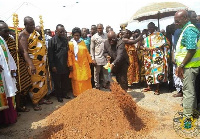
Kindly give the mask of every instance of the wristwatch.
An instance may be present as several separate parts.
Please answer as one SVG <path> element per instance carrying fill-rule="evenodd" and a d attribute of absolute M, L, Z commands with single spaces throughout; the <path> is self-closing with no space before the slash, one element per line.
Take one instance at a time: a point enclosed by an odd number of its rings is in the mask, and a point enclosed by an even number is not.
<path fill-rule="evenodd" d="M 180 67 L 183 68 L 184 66 L 183 62 L 182 64 L 181 62 Z"/>

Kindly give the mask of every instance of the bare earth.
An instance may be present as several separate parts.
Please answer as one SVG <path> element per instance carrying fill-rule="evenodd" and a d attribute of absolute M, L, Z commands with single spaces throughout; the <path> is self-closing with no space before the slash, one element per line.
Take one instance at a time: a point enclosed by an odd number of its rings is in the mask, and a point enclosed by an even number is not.
<path fill-rule="evenodd" d="M 140 107 L 147 110 L 151 112 L 155 115 L 154 119 L 158 122 L 157 123 L 152 129 L 148 135 L 147 139 L 182 139 L 176 133 L 173 128 L 173 121 L 174 115 L 183 108 L 180 105 L 182 100 L 181 99 L 183 98 L 175 98 L 171 96 L 177 92 L 175 91 L 172 93 L 168 93 L 168 90 L 162 86 L 161 90 L 161 94 L 157 96 L 153 94 L 153 91 L 146 92 L 142 92 L 143 88 L 131 89 L 129 93 Z M 39 133 L 40 133 L 45 121 L 44 119 L 50 114 L 57 109 L 62 106 L 70 100 L 68 100 L 64 99 L 64 103 L 61 103 L 57 102 L 56 98 L 52 96 L 50 100 L 54 102 L 53 104 L 49 105 L 42 105 L 42 111 L 34 111 L 32 108 L 31 104 L 28 104 L 28 106 L 26 106 L 32 110 L 30 112 L 20 113 L 21 115 L 18 119 L 17 123 L 14 124 L 7 127 L 0 127 L 0 139 L 27 139 L 33 137 Z M 195 138 L 200 138 L 200 135 L 197 137 Z"/>

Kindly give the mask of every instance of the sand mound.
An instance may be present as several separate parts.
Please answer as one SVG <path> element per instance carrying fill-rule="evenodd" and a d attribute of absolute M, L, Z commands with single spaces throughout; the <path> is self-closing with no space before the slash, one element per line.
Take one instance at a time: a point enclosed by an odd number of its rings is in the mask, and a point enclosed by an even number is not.
<path fill-rule="evenodd" d="M 115 83 L 111 87 L 112 92 L 105 92 L 98 90 L 94 89 L 88 90 L 80 95 L 76 98 L 67 103 L 62 107 L 55 111 L 50 115 L 46 118 L 47 124 L 43 132 L 39 135 L 33 138 L 53 138 L 51 139 L 60 138 L 72 138 L 76 139 L 83 138 L 102 139 L 123 138 L 143 138 L 153 126 L 151 125 L 156 123 L 152 119 L 152 114 L 138 107 L 132 99 L 132 97 L 125 92 Z"/>

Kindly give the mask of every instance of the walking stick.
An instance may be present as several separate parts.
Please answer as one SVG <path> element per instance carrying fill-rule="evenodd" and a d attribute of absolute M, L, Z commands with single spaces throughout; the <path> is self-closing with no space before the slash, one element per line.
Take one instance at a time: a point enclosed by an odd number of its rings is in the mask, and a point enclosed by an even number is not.
<path fill-rule="evenodd" d="M 18 16 L 15 12 L 13 15 L 13 24 L 15 28 L 16 39 L 15 37 L 16 41 L 16 47 L 17 61 L 17 69 L 18 73 L 19 87 L 20 90 L 19 90 L 21 93 L 21 80 L 20 76 L 19 61 L 19 50 L 18 52 L 19 48 L 18 45 L 19 47 L 18 42 L 18 25 L 19 23 Z"/>
<path fill-rule="evenodd" d="M 43 37 L 42 42 L 45 47 L 46 46 L 45 41 L 44 29 L 42 16 L 41 15 L 39 16 L 40 20 L 40 24 L 42 35 L 42 39 Z M 52 90 L 51 76 L 50 73 L 48 61 L 47 48 L 46 49 L 46 59 L 47 67 L 47 71 L 49 79 L 50 90 L 51 89 Z"/>

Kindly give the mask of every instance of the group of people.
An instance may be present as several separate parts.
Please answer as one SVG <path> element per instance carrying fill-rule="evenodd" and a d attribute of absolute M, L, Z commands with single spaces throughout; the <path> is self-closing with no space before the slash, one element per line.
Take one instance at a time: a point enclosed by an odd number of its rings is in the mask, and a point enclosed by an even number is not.
<path fill-rule="evenodd" d="M 112 80 L 111 76 L 115 76 L 117 81 L 123 90 L 128 91 L 131 86 L 140 83 L 146 83 L 147 87 L 142 91 L 146 92 L 152 90 L 152 85 L 156 85 L 154 92 L 155 96 L 160 94 L 160 84 L 169 81 L 176 87 L 178 92 L 174 97 L 183 97 L 183 101 L 184 115 L 191 116 L 193 113 L 193 109 L 197 108 L 197 95 L 195 89 L 195 81 L 199 74 L 200 60 L 200 43 L 199 39 L 200 35 L 196 22 L 198 18 L 194 11 L 190 12 L 183 10 L 176 12 L 174 19 L 175 23 L 166 27 L 166 32 L 159 32 L 153 22 L 150 22 L 142 32 L 138 29 L 131 31 L 122 27 L 119 33 L 114 32 L 111 26 L 107 26 L 105 34 L 103 24 L 92 25 L 90 31 L 86 28 L 81 29 L 77 27 L 72 29 L 71 35 L 69 35 L 61 23 L 56 26 L 54 37 L 50 29 L 44 29 L 40 26 L 36 26 L 33 18 L 28 16 L 24 18 L 24 23 L 25 27 L 15 39 L 9 32 L 8 26 L 4 21 L 0 21 L 0 76 L 1 87 L 0 98 L 0 124 L 11 124 L 16 122 L 17 118 L 17 112 L 27 112 L 31 109 L 26 108 L 23 102 L 23 98 L 28 95 L 32 101 L 34 111 L 42 110 L 41 104 L 52 104 L 53 102 L 49 100 L 49 95 L 54 93 L 56 95 L 58 102 L 63 102 L 63 98 L 71 99 L 69 92 L 72 91 L 75 98 L 86 90 L 94 88 L 99 89 L 104 88 L 109 90 Z M 104 67 L 109 63 L 109 68 Z M 179 30 L 179 34 L 176 34 L 177 30 Z"/>

